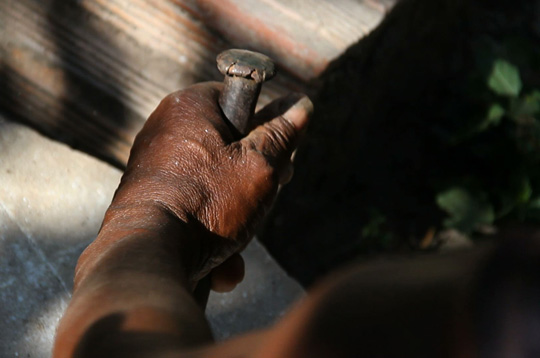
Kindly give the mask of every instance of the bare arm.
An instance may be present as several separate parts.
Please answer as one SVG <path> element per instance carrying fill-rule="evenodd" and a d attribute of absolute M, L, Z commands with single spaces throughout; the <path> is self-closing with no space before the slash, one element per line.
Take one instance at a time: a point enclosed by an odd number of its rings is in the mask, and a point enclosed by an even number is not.
<path fill-rule="evenodd" d="M 290 158 L 299 134 L 305 127 L 311 104 L 304 96 L 295 95 L 272 105 L 259 116 L 262 124 L 241 141 L 235 141 L 221 115 L 217 102 L 220 84 L 204 83 L 171 95 L 164 99 L 149 119 L 135 141 L 127 168 L 97 238 L 82 255 L 77 266 L 73 298 L 58 328 L 53 357 L 156 357 L 175 356 L 184 349 L 211 341 L 211 334 L 202 310 L 191 294 L 199 280 L 212 271 L 214 288 L 232 287 L 242 274 L 235 263 L 237 253 L 248 243 L 255 227 L 272 202 L 279 184 L 287 181 L 290 176 Z"/>

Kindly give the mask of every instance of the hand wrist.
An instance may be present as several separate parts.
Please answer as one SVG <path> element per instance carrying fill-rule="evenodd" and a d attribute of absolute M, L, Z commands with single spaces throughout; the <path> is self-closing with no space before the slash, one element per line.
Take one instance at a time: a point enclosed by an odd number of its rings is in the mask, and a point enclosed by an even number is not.
<path fill-rule="evenodd" d="M 108 275 L 116 271 L 131 271 L 135 274 L 156 272 L 167 273 L 185 281 L 191 287 L 193 283 L 200 275 L 205 260 L 201 244 L 203 240 L 194 228 L 164 208 L 158 202 L 148 202 L 133 204 L 120 203 L 113 202 L 107 212 L 104 221 L 97 238 L 82 254 L 77 265 L 75 282 L 77 286 L 89 276 L 96 274 L 103 274 Z M 130 256 L 130 261 L 124 258 Z M 130 263 L 128 268 L 125 263 Z"/>

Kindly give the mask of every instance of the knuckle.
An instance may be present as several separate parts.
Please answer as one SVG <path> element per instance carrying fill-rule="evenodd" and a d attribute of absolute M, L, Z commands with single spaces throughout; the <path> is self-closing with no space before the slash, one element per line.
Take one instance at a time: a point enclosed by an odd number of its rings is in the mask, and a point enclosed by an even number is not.
<path fill-rule="evenodd" d="M 268 122 L 264 125 L 266 129 L 266 135 L 268 144 L 274 153 L 286 150 L 290 147 L 290 144 L 294 141 L 295 135 L 295 130 L 293 125 L 288 121 L 282 117 L 280 120 L 276 120 Z"/>

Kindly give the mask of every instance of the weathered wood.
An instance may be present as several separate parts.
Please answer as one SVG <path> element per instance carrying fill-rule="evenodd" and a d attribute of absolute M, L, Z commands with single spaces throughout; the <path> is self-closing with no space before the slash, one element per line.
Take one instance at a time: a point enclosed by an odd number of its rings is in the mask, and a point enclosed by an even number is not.
<path fill-rule="evenodd" d="M 121 166 L 126 162 L 133 138 L 148 115 L 164 95 L 198 81 L 222 79 L 215 66 L 215 54 L 230 46 L 210 32 L 194 15 L 196 10 L 188 2 L 152 1 L 102 1 L 98 0 L 74 2 L 56 1 L 8 0 L 0 2 L 2 31 L 0 35 L 2 83 L 0 95 L 0 104 L 3 110 L 33 125 L 52 137 L 61 139 L 76 147 L 107 159 Z M 262 100 L 267 102 L 294 85 L 283 76 L 263 92 Z"/>
<path fill-rule="evenodd" d="M 184 9 L 170 2 L 116 1 L 88 1 L 72 2 L 58 1 L 8 0 L 0 3 L 0 11 L 4 28 L 1 34 L 3 83 L 1 101 L 3 108 L 55 138 L 62 138 L 74 146 L 114 161 L 118 164 L 125 163 L 133 137 L 149 114 L 164 95 L 197 81 L 220 78 L 215 66 L 215 55 L 227 45 L 213 36 Z"/>
<path fill-rule="evenodd" d="M 243 12 L 225 20 L 231 13 L 222 7 L 212 9 L 212 16 L 239 25 L 226 31 L 229 41 L 207 27 L 208 9 L 216 5 L 206 1 L 184 0 L 2 0 L 0 4 L 0 110 L 33 126 L 50 136 L 121 166 L 125 164 L 133 138 L 155 106 L 166 94 L 199 81 L 223 79 L 215 67 L 215 56 L 228 47 L 245 47 L 274 56 L 278 65 L 289 70 L 289 75 L 282 70 L 278 77 L 264 86 L 260 102 L 265 103 L 291 90 L 308 91 L 306 84 L 296 78 L 311 78 L 325 66 L 329 45 L 334 56 L 340 53 L 348 44 L 364 34 L 374 23 L 355 27 L 351 16 L 346 27 L 339 26 L 344 9 L 327 2 L 316 12 L 303 12 L 304 7 L 314 7 L 315 0 L 302 2 L 272 1 L 223 1 Z M 349 0 L 346 10 L 355 16 L 368 5 Z M 242 33 L 247 27 L 255 36 L 250 40 L 235 41 L 234 32 Z M 272 28 L 277 23 L 288 31 L 282 32 L 265 32 L 264 28 Z M 254 15 L 261 27 L 250 28 Z M 324 14 L 324 22 L 314 20 Z M 314 33 L 312 37 L 304 37 L 307 32 Z M 271 8 L 273 13 L 264 15 Z"/>
<path fill-rule="evenodd" d="M 203 15 L 208 23 L 233 43 L 237 43 L 244 47 L 254 47 L 276 59 L 290 72 L 305 80 L 314 79 L 326 68 L 330 61 L 336 58 L 348 47 L 373 30 L 396 1 L 392 0 L 364 0 L 323 1 L 287 0 L 198 0 Z"/>

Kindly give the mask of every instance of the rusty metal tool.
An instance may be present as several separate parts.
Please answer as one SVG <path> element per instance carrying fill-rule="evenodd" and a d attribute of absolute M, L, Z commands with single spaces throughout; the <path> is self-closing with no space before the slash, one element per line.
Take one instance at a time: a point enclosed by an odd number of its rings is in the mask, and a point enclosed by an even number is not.
<path fill-rule="evenodd" d="M 219 103 L 223 112 L 228 120 L 242 136 L 247 134 L 250 127 L 249 122 L 253 115 L 258 98 L 263 82 L 272 78 L 276 73 L 274 62 L 268 57 L 259 53 L 246 50 L 236 49 L 230 49 L 219 54 L 216 59 L 218 68 L 224 76 L 224 88 L 219 99 Z"/>

